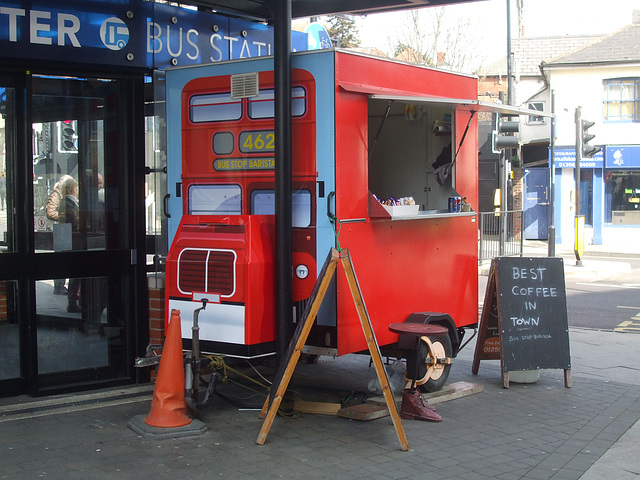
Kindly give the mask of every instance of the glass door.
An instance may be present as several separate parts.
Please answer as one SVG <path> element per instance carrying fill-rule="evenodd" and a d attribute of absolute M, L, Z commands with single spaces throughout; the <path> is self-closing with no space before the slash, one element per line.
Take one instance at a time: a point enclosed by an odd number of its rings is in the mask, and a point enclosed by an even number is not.
<path fill-rule="evenodd" d="M 124 163 L 127 156 L 126 105 L 122 80 L 110 78 L 55 77 L 33 75 L 31 96 L 32 110 L 31 123 L 33 155 L 33 218 L 34 258 L 38 272 L 34 281 L 38 387 L 56 386 L 66 383 L 123 377 L 127 376 L 127 326 L 132 303 L 127 293 L 131 263 L 131 218 L 128 214 L 128 177 Z"/>
<path fill-rule="evenodd" d="M 89 384 L 101 385 L 129 383 L 136 375 L 132 360 L 146 338 L 138 332 L 137 317 L 146 318 L 140 311 L 146 303 L 146 268 L 143 260 L 138 266 L 137 252 L 144 253 L 144 215 L 142 189 L 136 188 L 136 172 L 140 169 L 140 180 L 144 181 L 144 171 L 136 166 L 136 145 L 143 145 L 144 125 L 135 111 L 136 99 L 142 97 L 142 77 L 126 76 L 116 77 L 57 76 L 25 72 L 6 79 L 0 74 L 0 185 L 2 189 L 0 199 L 0 397 L 21 393 L 39 394 L 88 388 Z"/>

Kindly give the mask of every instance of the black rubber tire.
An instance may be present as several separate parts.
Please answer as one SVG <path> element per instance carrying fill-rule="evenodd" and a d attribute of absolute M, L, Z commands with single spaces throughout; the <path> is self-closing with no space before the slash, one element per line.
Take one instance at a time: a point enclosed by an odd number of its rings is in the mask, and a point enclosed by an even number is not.
<path fill-rule="evenodd" d="M 426 393 L 435 392 L 441 390 L 447 381 L 451 365 L 449 364 L 444 366 L 444 370 L 441 376 L 436 380 L 430 379 L 425 383 L 418 386 L 420 391 Z M 418 373 L 418 378 L 424 378 L 427 368 L 425 362 L 428 352 L 428 348 L 425 342 L 420 342 L 418 349 L 419 362 Z M 430 338 L 433 343 L 440 342 L 444 348 L 446 356 L 452 358 L 452 346 L 450 338 L 448 334 L 437 337 Z M 407 378 L 413 378 L 413 372 L 415 369 L 415 351 L 413 350 L 407 354 Z"/>

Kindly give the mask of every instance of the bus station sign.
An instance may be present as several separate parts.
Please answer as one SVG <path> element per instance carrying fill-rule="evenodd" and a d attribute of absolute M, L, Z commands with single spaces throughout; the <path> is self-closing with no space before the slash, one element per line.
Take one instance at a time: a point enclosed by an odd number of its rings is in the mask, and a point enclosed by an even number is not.
<path fill-rule="evenodd" d="M 17 58 L 52 61 L 75 62 L 150 69 L 180 66 L 270 55 L 273 51 L 273 28 L 267 25 L 200 11 L 153 2 L 132 2 L 85 0 L 71 0 L 52 2 L 41 1 L 7 1 L 0 6 L 0 45 L 4 55 Z M 307 33 L 292 32 L 292 47 L 294 51 L 308 49 Z"/>

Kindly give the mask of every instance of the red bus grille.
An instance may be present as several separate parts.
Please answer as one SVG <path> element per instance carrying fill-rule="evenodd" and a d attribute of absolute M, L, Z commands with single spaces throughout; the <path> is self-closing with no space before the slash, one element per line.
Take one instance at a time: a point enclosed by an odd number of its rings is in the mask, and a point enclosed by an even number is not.
<path fill-rule="evenodd" d="M 226 251 L 211 251 L 209 256 L 208 267 L 208 281 L 207 292 L 218 293 L 224 296 L 232 295 L 234 288 L 234 262 L 235 256 L 232 252 Z"/>
<path fill-rule="evenodd" d="M 178 289 L 183 293 L 201 292 L 206 293 L 215 293 L 224 296 L 231 296 L 235 289 L 235 277 L 234 273 L 235 252 L 203 249 L 184 249 L 179 256 L 178 265 Z"/>
<path fill-rule="evenodd" d="M 208 254 L 208 250 L 202 250 L 186 249 L 181 252 L 179 259 L 179 270 L 178 287 L 180 291 L 184 293 L 199 292 L 204 292 L 206 279 L 205 271 L 206 261 Z"/>

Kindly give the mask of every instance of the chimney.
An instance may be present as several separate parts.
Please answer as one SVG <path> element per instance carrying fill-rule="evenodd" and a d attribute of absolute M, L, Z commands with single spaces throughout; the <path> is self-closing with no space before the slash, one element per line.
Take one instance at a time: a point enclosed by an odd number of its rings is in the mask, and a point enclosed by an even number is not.
<path fill-rule="evenodd" d="M 632 15 L 632 23 L 635 24 L 640 24 L 640 10 L 633 10 Z"/>
<path fill-rule="evenodd" d="M 446 52 L 437 52 L 437 66 L 441 66 L 444 65 Z M 640 12 L 640 11 L 638 12 L 639 14 Z"/>

